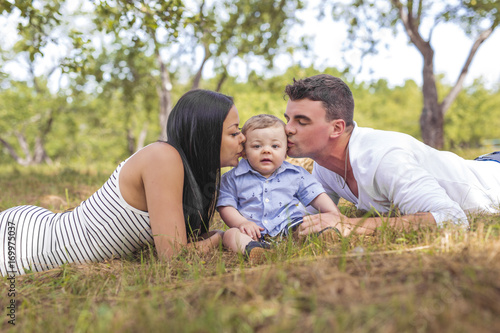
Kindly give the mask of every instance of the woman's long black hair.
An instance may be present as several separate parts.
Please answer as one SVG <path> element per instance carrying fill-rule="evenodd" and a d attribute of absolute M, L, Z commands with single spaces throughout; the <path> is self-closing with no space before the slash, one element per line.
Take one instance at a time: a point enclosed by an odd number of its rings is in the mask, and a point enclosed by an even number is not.
<path fill-rule="evenodd" d="M 188 236 L 195 237 L 209 231 L 209 223 L 215 212 L 220 180 L 220 157 L 223 123 L 234 103 L 231 97 L 215 92 L 201 89 L 189 91 L 181 97 L 169 115 L 167 126 L 167 142 L 177 149 L 182 159 L 184 168 L 183 207 L 186 229 Z"/>

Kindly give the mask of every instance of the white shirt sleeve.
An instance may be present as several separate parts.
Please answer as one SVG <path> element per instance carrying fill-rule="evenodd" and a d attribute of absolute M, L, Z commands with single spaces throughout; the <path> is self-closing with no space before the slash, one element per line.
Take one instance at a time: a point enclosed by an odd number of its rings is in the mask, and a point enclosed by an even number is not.
<path fill-rule="evenodd" d="M 382 196 L 399 208 L 403 214 L 412 214 L 420 212 L 430 212 L 436 221 L 438 226 L 442 226 L 444 222 L 450 222 L 464 227 L 468 227 L 468 222 L 467 217 L 459 204 L 451 199 L 443 188 L 439 184 L 437 180 L 423 168 L 419 164 L 411 153 L 402 149 L 396 149 L 389 152 L 381 159 L 374 176 L 374 182 L 373 191 L 378 192 L 375 196 Z"/>

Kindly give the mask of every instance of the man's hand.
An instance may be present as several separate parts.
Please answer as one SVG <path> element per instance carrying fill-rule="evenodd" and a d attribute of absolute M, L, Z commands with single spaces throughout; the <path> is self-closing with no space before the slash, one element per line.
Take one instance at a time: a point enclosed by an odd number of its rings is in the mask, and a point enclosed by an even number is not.
<path fill-rule="evenodd" d="M 261 231 L 262 231 L 266 230 L 264 228 L 260 227 L 255 223 L 250 221 L 248 221 L 243 223 L 239 226 L 239 230 L 243 233 L 249 236 L 254 240 L 258 240 L 261 236 Z"/>
<path fill-rule="evenodd" d="M 318 233 L 324 229 L 329 227 L 333 228 L 337 228 L 343 236 L 347 236 L 351 233 L 352 229 L 351 225 L 347 223 L 346 224 L 342 223 L 343 221 L 347 222 L 348 218 L 338 213 L 324 213 L 320 214 L 304 216 L 303 223 L 299 226 L 298 231 L 298 237 L 304 237 L 310 234 Z"/>

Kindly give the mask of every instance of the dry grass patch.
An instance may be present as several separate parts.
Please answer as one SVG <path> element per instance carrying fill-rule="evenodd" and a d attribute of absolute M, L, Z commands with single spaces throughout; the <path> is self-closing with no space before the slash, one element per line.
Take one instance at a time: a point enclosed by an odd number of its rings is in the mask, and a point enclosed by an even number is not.
<path fill-rule="evenodd" d="M 45 272 L 16 277 L 16 327 L 8 324 L 6 315 L 0 323 L 0 332 L 157 332 L 399 332 L 496 332 L 500 324 L 500 216 L 473 216 L 471 231 L 463 233 L 450 227 L 436 231 L 399 232 L 383 227 L 373 236 L 351 236 L 329 243 L 313 237 L 300 243 L 290 239 L 279 244 L 263 265 L 252 266 L 236 254 L 220 249 L 203 255 L 187 250 L 169 262 L 159 262 L 152 247 L 125 258 L 84 265 L 68 265 Z M 23 195 L 47 193 L 70 198 L 69 204 L 83 200 L 106 180 L 108 176 L 68 171 L 58 176 L 62 185 L 54 185 L 53 172 L 38 173 L 34 182 L 26 182 L 26 178 L 0 173 L 0 188 L 7 188 L 16 198 L 0 197 L 0 209 L 16 204 L 24 204 Z M 3 278 L 0 282 L 0 308 L 7 309 L 9 281 Z M 349 215 L 362 214 L 341 200 L 341 209 Z M 224 228 L 220 218 L 216 217 L 215 227 Z M 4 184 L 13 185 L 12 190 Z"/>

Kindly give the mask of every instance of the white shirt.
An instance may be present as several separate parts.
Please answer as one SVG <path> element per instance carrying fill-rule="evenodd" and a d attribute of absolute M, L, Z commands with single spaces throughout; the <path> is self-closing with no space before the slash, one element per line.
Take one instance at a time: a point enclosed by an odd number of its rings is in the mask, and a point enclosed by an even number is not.
<path fill-rule="evenodd" d="M 439 226 L 448 221 L 464 226 L 468 225 L 466 212 L 476 212 L 496 213 L 500 212 L 500 163 L 493 161 L 480 161 L 466 160 L 451 152 L 439 151 L 406 134 L 359 127 L 355 124 L 349 143 L 349 158 L 358 187 L 358 199 L 353 195 L 348 186 L 344 186 L 344 178 L 314 162 L 313 174 L 332 198 L 336 194 L 352 202 L 361 210 L 373 209 L 382 213 L 388 212 L 392 206 L 397 207 L 404 214 L 413 214 L 419 212 L 431 212 Z"/>

